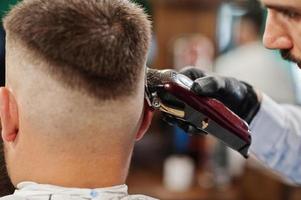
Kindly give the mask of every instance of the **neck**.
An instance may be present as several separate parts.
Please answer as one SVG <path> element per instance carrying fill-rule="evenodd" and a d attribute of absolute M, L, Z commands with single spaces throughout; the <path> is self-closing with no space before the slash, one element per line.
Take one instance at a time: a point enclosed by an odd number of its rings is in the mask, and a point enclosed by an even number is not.
<path fill-rule="evenodd" d="M 9 170 L 11 178 L 15 186 L 20 182 L 29 181 L 35 182 L 41 184 L 46 184 L 55 185 L 63 187 L 82 188 L 96 188 L 109 187 L 117 185 L 125 184 L 130 162 L 133 147 L 129 149 L 121 151 L 115 151 L 111 148 L 109 152 L 94 153 L 93 154 L 75 152 L 71 155 L 62 152 L 58 153 L 49 154 L 49 150 L 36 149 L 30 152 L 20 154 L 17 158 L 25 158 L 23 159 L 17 159 L 7 160 L 7 165 L 15 168 Z"/>
<path fill-rule="evenodd" d="M 122 163 L 119 161 L 114 161 L 106 159 L 100 159 L 99 161 L 91 160 L 74 160 L 71 158 L 66 159 L 61 162 L 42 164 L 44 165 L 38 168 L 43 170 L 36 171 L 35 169 L 35 173 L 31 175 L 28 181 L 32 176 L 32 181 L 43 184 L 48 184 L 60 186 L 64 187 L 81 188 L 96 188 L 109 187 L 117 185 L 125 184 L 126 179 L 129 166 L 130 165 Z M 53 166 L 47 169 L 46 165 L 49 166 L 49 164 Z M 63 163 L 69 163 L 67 164 L 61 164 Z"/>

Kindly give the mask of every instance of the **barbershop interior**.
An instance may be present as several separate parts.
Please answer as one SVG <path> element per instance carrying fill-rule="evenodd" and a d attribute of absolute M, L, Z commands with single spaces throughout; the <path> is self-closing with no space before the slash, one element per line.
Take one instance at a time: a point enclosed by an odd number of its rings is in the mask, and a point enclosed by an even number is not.
<path fill-rule="evenodd" d="M 282 59 L 279 51 L 266 49 L 262 43 L 265 22 L 267 15 L 266 10 L 257 0 L 131 0 L 144 8 L 153 23 L 153 34 L 147 63 L 148 67 L 158 69 L 172 69 L 179 71 L 187 66 L 192 66 L 203 70 L 207 72 L 229 77 L 233 77 L 251 84 L 271 97 L 279 103 L 301 105 L 301 73 L 293 64 Z M 143 194 L 164 200 L 301 200 L 301 188 L 293 184 L 261 162 L 250 152 L 248 158 L 224 144 L 225 143 L 212 134 L 188 134 L 179 127 L 166 120 L 162 112 L 157 111 L 150 128 L 144 138 L 136 143 L 127 182 L 130 194 Z M 0 196 L 4 196 L 12 188 L 6 175 L 3 156 L 1 153 L 0 162 Z M 15 2 L 10 0 L 10 4 L 0 3 L 1 14 L 7 12 Z M 1 33 L 0 48 L 5 48 L 3 43 L 4 33 L 2 28 Z M 5 81 L 3 72 L 1 77 L 1 85 Z"/>

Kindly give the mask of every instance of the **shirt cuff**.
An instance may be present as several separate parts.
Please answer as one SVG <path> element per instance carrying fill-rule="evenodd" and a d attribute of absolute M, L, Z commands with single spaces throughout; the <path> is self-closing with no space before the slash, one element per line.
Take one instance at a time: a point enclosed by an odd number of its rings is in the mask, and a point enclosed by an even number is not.
<path fill-rule="evenodd" d="M 252 138 L 252 142 L 250 147 L 250 151 L 256 155 L 260 159 L 265 159 L 269 154 L 273 152 L 273 146 L 277 144 L 277 142 L 286 129 L 286 127 L 283 109 L 277 103 L 267 96 L 263 94 L 263 97 L 260 109 L 250 125 L 251 134 Z"/>

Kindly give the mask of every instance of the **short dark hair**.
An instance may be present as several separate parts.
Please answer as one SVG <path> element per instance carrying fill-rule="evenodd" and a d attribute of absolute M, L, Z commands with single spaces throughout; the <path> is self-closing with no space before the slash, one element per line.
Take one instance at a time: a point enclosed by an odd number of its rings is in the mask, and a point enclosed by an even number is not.
<path fill-rule="evenodd" d="M 137 82 L 144 68 L 151 35 L 151 24 L 147 16 L 139 6 L 126 0 L 27 0 L 21 2 L 8 13 L 4 20 L 4 25 L 8 35 L 20 41 L 28 49 L 39 56 L 45 61 L 50 64 L 50 72 L 58 77 L 64 83 L 73 88 L 83 89 L 91 95 L 95 96 L 101 99 L 110 99 L 123 96 L 128 96 L 134 93 L 137 86 Z"/>

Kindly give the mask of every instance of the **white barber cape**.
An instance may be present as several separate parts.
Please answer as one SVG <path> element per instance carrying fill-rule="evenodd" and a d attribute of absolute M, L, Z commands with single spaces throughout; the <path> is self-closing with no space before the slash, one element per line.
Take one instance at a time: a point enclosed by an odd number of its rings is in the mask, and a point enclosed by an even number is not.
<path fill-rule="evenodd" d="M 252 137 L 252 142 L 250 150 L 258 159 L 262 161 L 268 166 L 274 169 L 282 174 L 284 178 L 288 178 L 289 181 L 294 183 L 301 184 L 301 107 L 298 106 L 278 104 L 268 97 L 264 95 L 260 110 L 253 120 L 250 126 Z"/>
<path fill-rule="evenodd" d="M 38 184 L 31 182 L 25 182 L 18 184 L 17 189 L 13 195 L 8 196 L 0 198 L 0 200 L 156 200 L 156 199 L 142 195 L 128 195 L 128 187 L 125 185 L 116 186 L 112 187 L 95 189 L 87 189 L 69 188 L 57 187 L 59 186 L 45 185 Z"/>

